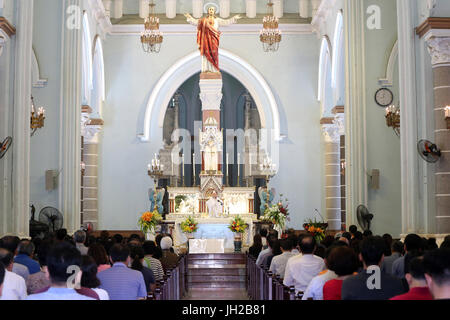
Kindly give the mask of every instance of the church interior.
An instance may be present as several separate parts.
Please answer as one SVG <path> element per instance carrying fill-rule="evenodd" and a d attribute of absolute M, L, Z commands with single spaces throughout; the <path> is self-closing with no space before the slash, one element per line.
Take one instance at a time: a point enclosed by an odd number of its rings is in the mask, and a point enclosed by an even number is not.
<path fill-rule="evenodd" d="M 82 229 L 87 239 L 109 234 L 125 238 L 138 234 L 143 240 L 161 242 L 159 235 L 170 236 L 174 252 L 187 254 L 148 297 L 172 300 L 181 299 L 188 289 L 200 291 L 192 299 L 205 298 L 203 289 L 228 288 L 219 278 L 231 281 L 229 300 L 244 296 L 255 300 L 300 299 L 306 288 L 295 286 L 295 293 L 278 281 L 266 290 L 256 283 L 267 271 L 245 255 L 253 247 L 256 235 L 266 228 L 282 239 L 291 234 L 313 234 L 314 241 L 341 236 L 352 226 L 374 235 L 387 235 L 401 242 L 411 234 L 434 239 L 437 245 L 449 241 L 450 229 L 450 0 L 7 0 L 0 0 L 0 223 L 0 238 L 11 236 L 31 240 L 62 229 L 71 237 Z M 236 265 L 223 274 L 213 270 L 203 273 L 205 265 Z M 165 287 L 176 286 L 174 293 Z"/>

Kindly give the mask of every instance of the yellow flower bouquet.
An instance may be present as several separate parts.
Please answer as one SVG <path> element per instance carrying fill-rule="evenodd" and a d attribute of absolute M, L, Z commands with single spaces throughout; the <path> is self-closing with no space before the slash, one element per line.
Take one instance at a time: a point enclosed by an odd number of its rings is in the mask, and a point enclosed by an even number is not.
<path fill-rule="evenodd" d="M 231 222 L 228 228 L 234 233 L 244 233 L 248 226 L 240 216 L 236 216 Z"/>
<path fill-rule="evenodd" d="M 149 232 L 154 233 L 156 225 L 158 225 L 162 219 L 161 215 L 160 215 L 156 209 L 152 212 L 147 211 L 143 213 L 138 222 L 138 224 L 141 229 L 143 233 L 145 233 Z"/>
<path fill-rule="evenodd" d="M 192 217 L 188 217 L 186 220 L 181 223 L 181 228 L 183 233 L 195 233 L 198 229 L 198 223 Z"/>

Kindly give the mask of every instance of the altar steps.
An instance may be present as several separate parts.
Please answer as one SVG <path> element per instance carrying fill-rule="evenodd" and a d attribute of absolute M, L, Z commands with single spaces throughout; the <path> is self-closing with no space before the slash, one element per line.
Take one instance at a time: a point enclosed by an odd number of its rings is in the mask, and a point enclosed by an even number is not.
<path fill-rule="evenodd" d="M 211 299 L 214 299 L 214 290 L 241 290 L 240 292 L 246 288 L 246 258 L 244 254 L 190 254 L 188 257 L 188 268 L 187 281 L 189 289 L 203 289 L 211 291 Z"/>

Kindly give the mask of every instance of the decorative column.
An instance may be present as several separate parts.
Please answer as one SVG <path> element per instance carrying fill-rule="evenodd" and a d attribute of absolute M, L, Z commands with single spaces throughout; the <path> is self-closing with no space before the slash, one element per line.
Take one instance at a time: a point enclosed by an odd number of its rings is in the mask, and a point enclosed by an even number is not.
<path fill-rule="evenodd" d="M 192 0 L 192 4 L 193 16 L 195 18 L 201 18 L 203 14 L 203 0 Z"/>
<path fill-rule="evenodd" d="M 299 14 L 301 18 L 307 18 L 310 16 L 309 13 L 309 4 L 310 0 L 299 0 Z"/>
<path fill-rule="evenodd" d="M 82 131 L 83 141 L 84 139 L 82 160 L 85 165 L 85 170 L 82 183 L 82 190 L 83 199 L 82 204 L 83 224 L 92 223 L 95 231 L 98 226 L 98 151 L 99 139 L 98 134 L 101 130 L 104 123 L 102 119 L 96 118 L 95 119 L 91 118 L 86 121 L 82 124 Z M 91 113 L 88 111 L 91 110 L 89 106 L 83 106 L 83 115 Z"/>
<path fill-rule="evenodd" d="M 414 32 L 415 26 L 415 2 L 408 0 L 398 0 L 397 5 L 398 27 L 398 46 L 399 52 L 398 56 L 399 72 L 399 100 L 401 103 L 401 125 L 400 129 L 401 159 L 401 185 L 402 207 L 402 234 L 414 233 L 418 232 L 417 227 L 419 224 L 419 200 L 421 197 L 419 193 L 419 186 L 417 144 L 418 131 L 417 126 L 418 121 L 417 116 L 417 107 L 416 66 L 415 47 L 416 45 Z"/>
<path fill-rule="evenodd" d="M 175 0 L 165 0 L 166 10 L 166 17 L 170 19 L 172 19 L 176 17 L 177 3 L 177 1 Z"/>
<path fill-rule="evenodd" d="M 149 8 L 150 0 L 139 0 L 139 17 L 143 19 L 147 18 L 149 14 Z"/>
<path fill-rule="evenodd" d="M 325 168 L 324 170 L 325 174 L 325 191 L 326 213 L 326 218 L 328 225 L 328 230 L 333 231 L 341 230 L 341 186 L 340 163 L 340 141 L 339 128 L 334 123 L 334 118 L 322 118 L 320 122 L 322 126 L 325 142 L 324 146 Z"/>
<path fill-rule="evenodd" d="M 348 75 L 346 78 L 346 100 L 345 104 L 346 108 L 345 116 L 346 130 L 346 158 L 347 162 L 346 179 L 346 188 L 347 192 L 346 199 L 346 213 L 348 225 L 356 223 L 356 209 L 360 204 L 367 205 L 368 191 L 367 171 L 366 126 L 366 91 L 365 68 L 366 63 L 364 53 L 365 39 L 364 35 L 365 25 L 365 9 L 363 1 L 345 0 L 345 8 L 344 17 L 346 17 L 345 26 L 346 34 L 346 70 L 348 70 Z"/>
<path fill-rule="evenodd" d="M 283 0 L 273 0 L 273 12 L 274 16 L 278 18 L 282 18 L 283 17 L 284 7 Z"/>
<path fill-rule="evenodd" d="M 230 0 L 221 0 L 219 1 L 220 11 L 220 17 L 223 18 L 228 18 L 230 14 Z"/>
<path fill-rule="evenodd" d="M 246 0 L 246 16 L 249 18 L 255 18 L 256 16 L 256 0 Z"/>
<path fill-rule="evenodd" d="M 67 8 L 71 6 L 76 6 L 81 8 L 81 0 L 66 0 L 63 6 L 63 21 L 62 42 L 63 47 L 62 58 L 61 109 L 62 116 L 60 127 L 61 136 L 60 143 L 60 157 L 61 161 L 60 166 L 61 171 L 60 178 L 61 187 L 60 190 L 59 205 L 64 217 L 64 226 L 70 234 L 80 228 L 80 199 L 81 179 L 80 175 L 81 143 L 81 71 L 82 67 L 81 58 L 81 28 L 68 28 L 66 24 L 66 19 L 68 19 Z"/>
<path fill-rule="evenodd" d="M 113 18 L 118 19 L 122 18 L 123 14 L 123 0 L 114 0 L 114 13 Z"/>
<path fill-rule="evenodd" d="M 346 168 L 345 139 L 345 123 L 344 106 L 336 106 L 332 111 L 333 114 L 335 114 L 334 123 L 337 126 L 340 139 L 340 185 L 341 191 L 340 189 L 341 197 L 341 230 L 346 230 L 346 185 L 345 172 Z"/>
<path fill-rule="evenodd" d="M 13 200 L 12 206 L 13 226 L 12 233 L 20 237 L 29 237 L 29 201 L 30 175 L 29 171 L 30 155 L 30 116 L 31 78 L 33 19 L 33 14 L 34 0 L 16 0 L 17 18 L 17 24 L 15 66 L 14 99 L 14 115 L 13 172 L 12 190 Z"/>
<path fill-rule="evenodd" d="M 446 234 L 450 233 L 450 130 L 445 119 L 445 107 L 450 105 L 450 18 L 430 18 L 417 29 L 418 34 L 426 40 L 432 60 L 434 83 L 434 110 L 429 111 L 434 113 L 435 123 L 435 142 L 441 150 L 441 158 L 436 164 L 435 178 L 436 184 L 436 215 L 435 220 L 437 234 Z"/>

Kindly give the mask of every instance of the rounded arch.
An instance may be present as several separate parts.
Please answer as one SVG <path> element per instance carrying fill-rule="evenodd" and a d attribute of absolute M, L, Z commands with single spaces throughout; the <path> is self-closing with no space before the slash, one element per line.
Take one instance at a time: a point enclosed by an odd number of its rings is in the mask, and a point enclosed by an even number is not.
<path fill-rule="evenodd" d="M 329 78 L 329 76 L 331 65 L 331 45 L 328 36 L 323 36 L 322 40 L 320 52 L 319 68 L 318 85 L 318 101 L 323 101 L 325 97 L 325 92 Z"/>
<path fill-rule="evenodd" d="M 102 104 L 105 99 L 105 83 L 104 64 L 104 60 L 102 42 L 98 34 L 94 37 L 93 50 L 93 55 L 92 62 L 93 60 L 92 71 L 93 75 L 92 84 L 92 89 L 91 96 L 92 104 L 91 106 L 95 113 L 101 116 L 102 108 Z"/>
<path fill-rule="evenodd" d="M 244 60 L 238 56 L 224 49 L 219 49 L 220 62 L 222 70 L 227 72 L 241 82 L 247 89 L 252 96 L 258 109 L 262 127 L 273 130 L 273 135 L 276 140 L 280 140 L 280 117 L 277 103 L 271 89 L 263 77 L 257 70 Z M 165 113 L 170 100 L 175 92 L 181 84 L 194 74 L 199 72 L 201 64 L 201 58 L 199 52 L 197 51 L 186 56 L 178 61 L 162 76 L 153 89 L 148 101 L 144 119 L 143 134 L 139 135 L 142 141 L 150 141 L 151 130 L 152 131 L 163 127 Z"/>
<path fill-rule="evenodd" d="M 90 94 L 93 86 L 92 85 L 93 76 L 92 67 L 92 45 L 90 29 L 88 16 L 86 10 L 83 14 L 82 23 L 82 103 L 88 105 L 90 104 Z"/>
<path fill-rule="evenodd" d="M 344 51 L 344 39 L 343 34 L 344 30 L 343 19 L 343 15 L 340 10 L 337 15 L 333 41 L 333 46 L 332 69 L 332 84 L 333 88 L 337 88 L 340 73 L 343 72 L 342 64 Z"/>

